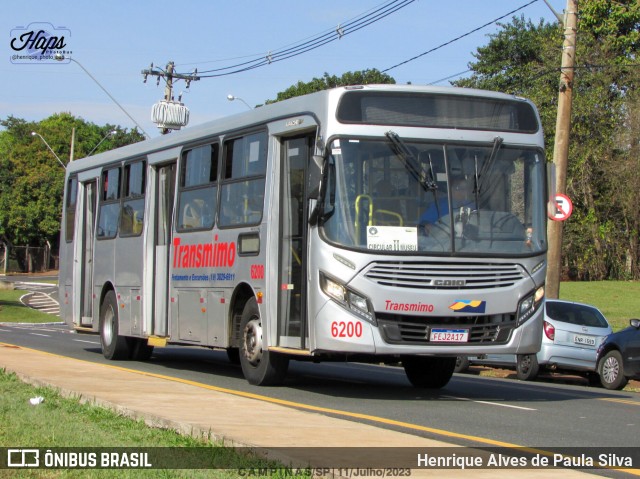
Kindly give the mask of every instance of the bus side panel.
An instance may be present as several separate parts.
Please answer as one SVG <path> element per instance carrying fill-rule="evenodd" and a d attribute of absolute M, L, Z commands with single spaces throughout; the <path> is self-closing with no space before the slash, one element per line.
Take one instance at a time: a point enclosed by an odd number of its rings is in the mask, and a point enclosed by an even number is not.
<path fill-rule="evenodd" d="M 114 274 L 115 262 L 114 257 L 116 253 L 116 241 L 112 239 L 106 239 L 95 241 L 94 264 L 94 297 L 92 318 L 94 327 L 98 325 L 101 305 L 101 299 L 106 285 L 114 285 L 115 273 Z M 116 297 L 121 292 L 116 289 Z M 129 331 L 124 328 L 120 331 Z"/>
<path fill-rule="evenodd" d="M 123 335 L 140 335 L 140 326 L 134 326 L 133 319 L 140 315 L 132 309 L 139 307 L 140 301 L 136 299 L 140 293 L 134 295 L 134 291 L 140 291 L 142 284 L 143 235 L 131 237 L 119 237 L 117 240 L 118 245 L 115 253 L 114 270 L 115 285 L 117 293 L 120 297 L 118 299 L 120 306 L 119 311 L 120 333 Z M 137 329 L 138 333 L 133 332 Z"/>
<path fill-rule="evenodd" d="M 74 243 L 65 241 L 64 236 L 65 232 L 64 229 L 61 233 L 59 255 L 59 275 L 58 279 L 59 289 L 60 317 L 64 322 L 71 326 L 73 325 L 73 317 L 72 313 L 73 309 L 73 297 L 72 293 L 73 289 L 72 285 L 73 263 Z"/>

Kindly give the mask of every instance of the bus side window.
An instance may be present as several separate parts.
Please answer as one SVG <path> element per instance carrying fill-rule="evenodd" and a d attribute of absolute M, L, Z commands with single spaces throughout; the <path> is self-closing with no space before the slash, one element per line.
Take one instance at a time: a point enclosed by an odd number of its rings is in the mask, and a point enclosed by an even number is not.
<path fill-rule="evenodd" d="M 178 231 L 184 231 L 208 229 L 213 228 L 217 199 L 218 144 L 212 144 L 199 147 L 186 151 L 183 155 L 180 174 L 178 207 L 177 214 L 178 218 L 177 227 Z"/>
<path fill-rule="evenodd" d="M 224 226 L 256 225 L 261 222 L 264 203 L 264 196 L 267 150 L 267 135 L 264 131 L 231 140 L 225 142 L 224 159 L 224 176 L 221 188 L 221 199 L 219 225 Z"/>
<path fill-rule="evenodd" d="M 106 239 L 113 238 L 117 235 L 120 210 L 120 168 L 116 167 L 102 172 L 102 192 L 100 198 L 100 207 L 98 219 L 98 224 L 97 237 L 100 239 Z"/>
<path fill-rule="evenodd" d="M 120 227 L 120 236 L 137 236 L 142 234 L 144 213 L 144 204 L 146 161 L 138 161 L 124 166 L 124 178 L 123 207 L 121 212 Z"/>
<path fill-rule="evenodd" d="M 66 222 L 65 223 L 65 239 L 67 243 L 73 241 L 75 226 L 75 222 L 77 199 L 78 186 L 77 177 L 74 176 L 69 178 L 67 186 L 67 193 L 65 209 Z"/>

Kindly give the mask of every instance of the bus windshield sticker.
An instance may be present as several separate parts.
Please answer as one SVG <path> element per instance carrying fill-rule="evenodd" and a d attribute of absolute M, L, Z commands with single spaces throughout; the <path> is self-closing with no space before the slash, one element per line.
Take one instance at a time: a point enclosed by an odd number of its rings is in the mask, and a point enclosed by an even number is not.
<path fill-rule="evenodd" d="M 378 226 L 371 226 L 367 228 L 367 249 L 383 251 L 417 251 L 418 242 L 417 227 Z"/>

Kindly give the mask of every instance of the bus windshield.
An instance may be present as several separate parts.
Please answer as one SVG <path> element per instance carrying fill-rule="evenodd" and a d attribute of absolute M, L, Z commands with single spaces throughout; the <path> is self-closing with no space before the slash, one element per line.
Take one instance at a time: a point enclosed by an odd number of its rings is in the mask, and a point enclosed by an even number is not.
<path fill-rule="evenodd" d="M 413 254 L 523 256 L 538 254 L 546 249 L 545 236 L 546 223 L 545 164 L 543 152 L 537 148 L 513 147 L 502 143 L 501 137 L 488 144 L 461 144 L 424 142 L 400 139 L 397 135 L 389 133 L 388 138 L 379 140 L 348 138 L 335 139 L 331 145 L 326 175 L 327 187 L 323 200 L 322 233 L 327 241 L 345 248 L 400 255 Z"/>

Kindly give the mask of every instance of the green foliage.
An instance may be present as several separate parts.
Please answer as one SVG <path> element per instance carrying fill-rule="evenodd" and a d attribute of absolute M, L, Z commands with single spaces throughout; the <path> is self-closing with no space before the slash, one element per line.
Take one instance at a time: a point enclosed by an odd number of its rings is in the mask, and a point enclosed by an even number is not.
<path fill-rule="evenodd" d="M 130 131 L 111 125 L 99 126 L 67 113 L 59 113 L 38 122 L 30 122 L 11 116 L 0 122 L 4 130 L 0 132 L 0 237 L 15 245 L 40 246 L 48 242 L 56 244 L 59 231 L 64 178 L 65 172 L 54 155 L 34 132 L 42 136 L 62 163 L 66 164 L 70 157 L 72 132 L 75 128 L 75 138 L 74 159 L 86 156 L 100 143 L 97 153 L 145 139 L 137 130 Z M 108 136 L 109 132 L 116 130 L 116 134 Z"/>
<path fill-rule="evenodd" d="M 373 84 L 395 84 L 395 80 L 390 76 L 381 72 L 376 69 L 369 69 L 361 71 L 348 72 L 339 77 L 329 74 L 325 72 L 322 78 L 314 78 L 309 82 L 305 83 L 301 81 L 284 91 L 277 94 L 276 100 L 269 100 L 265 102 L 268 104 L 299 96 L 342 86 Z"/>
<path fill-rule="evenodd" d="M 577 279 L 640 279 L 639 249 L 640 211 L 637 207 L 640 194 L 638 147 L 640 139 L 637 51 L 640 44 L 640 4 L 635 0 L 580 0 L 579 7 L 575 73 L 573 86 L 569 160 L 567 176 L 567 192 L 574 202 L 573 216 L 565 223 L 563 253 L 565 274 Z M 470 77 L 454 82 L 455 86 L 480 88 L 518 94 L 531 99 L 539 107 L 547 148 L 547 159 L 552 160 L 557 106 L 563 28 L 557 24 L 535 23 L 514 17 L 511 23 L 504 25 L 475 55 L 477 61 L 470 64 L 473 73 Z"/>
<path fill-rule="evenodd" d="M 594 40 L 602 44 L 603 49 L 621 62 L 626 59 L 637 58 L 637 53 L 640 48 L 640 3 L 636 0 L 589 0 L 580 3 L 580 15 L 581 27 L 585 30 L 589 31 Z"/>

